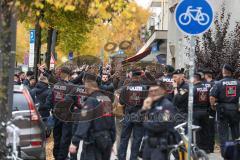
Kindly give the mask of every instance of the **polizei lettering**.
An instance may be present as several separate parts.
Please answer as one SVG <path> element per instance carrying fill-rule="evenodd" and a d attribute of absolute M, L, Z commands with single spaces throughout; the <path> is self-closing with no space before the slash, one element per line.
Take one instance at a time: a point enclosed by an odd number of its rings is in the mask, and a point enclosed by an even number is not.
<path fill-rule="evenodd" d="M 59 90 L 65 91 L 67 89 L 66 86 L 54 85 L 54 89 Z"/>
<path fill-rule="evenodd" d="M 142 91 L 143 89 L 143 87 L 139 86 L 129 86 L 128 85 L 127 90 L 134 91 Z"/>
<path fill-rule="evenodd" d="M 206 88 L 197 88 L 197 92 L 207 92 L 209 90 Z"/>
<path fill-rule="evenodd" d="M 237 81 L 226 81 L 221 83 L 223 83 L 223 85 L 227 85 L 227 86 L 231 85 L 232 87 L 232 85 L 236 86 L 237 85 Z"/>
<path fill-rule="evenodd" d="M 173 79 L 169 78 L 163 78 L 162 81 L 164 82 L 168 82 L 169 83 L 173 82 Z"/>

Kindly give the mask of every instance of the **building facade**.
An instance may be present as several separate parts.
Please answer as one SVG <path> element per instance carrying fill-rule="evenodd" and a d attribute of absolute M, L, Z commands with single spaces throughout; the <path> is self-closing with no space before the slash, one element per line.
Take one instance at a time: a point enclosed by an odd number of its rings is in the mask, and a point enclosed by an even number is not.
<path fill-rule="evenodd" d="M 168 0 L 169 5 L 168 26 L 168 33 L 167 37 L 168 41 L 167 46 L 167 64 L 171 64 L 172 65 L 176 68 L 185 68 L 188 66 L 189 62 L 189 57 L 187 56 L 189 43 L 185 34 L 182 33 L 177 27 L 175 23 L 175 19 L 174 12 L 177 5 L 180 1 L 181 0 Z M 219 13 L 221 9 L 223 4 L 225 4 L 226 13 L 231 13 L 230 28 L 228 29 L 233 30 L 235 26 L 235 22 L 240 22 L 240 10 L 239 8 L 240 4 L 240 0 L 208 0 L 211 4 L 213 7 L 215 15 Z M 211 28 L 214 29 L 214 27 Z"/>
<path fill-rule="evenodd" d="M 142 53 L 147 50 L 147 49 L 152 48 L 152 53 L 147 56 L 140 61 L 151 61 L 159 59 L 155 57 L 159 56 L 162 62 L 160 63 L 166 63 L 167 49 L 167 43 L 168 17 L 169 11 L 168 0 L 151 0 L 148 6 L 148 8 L 151 14 L 146 25 L 147 26 L 144 26 L 141 32 L 142 36 L 141 36 L 144 42 L 144 44 L 139 50 L 137 54 L 137 55 Z"/>

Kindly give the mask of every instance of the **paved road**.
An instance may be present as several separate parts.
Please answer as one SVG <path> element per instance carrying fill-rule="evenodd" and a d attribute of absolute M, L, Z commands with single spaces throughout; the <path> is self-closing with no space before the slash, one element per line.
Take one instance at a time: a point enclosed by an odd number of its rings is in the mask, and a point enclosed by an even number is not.
<path fill-rule="evenodd" d="M 209 154 L 209 160 L 223 160 L 223 157 L 222 159 L 220 153 L 211 153 L 213 154 Z M 115 148 L 114 146 L 114 151 L 113 149 L 111 160 L 117 160 L 116 155 L 115 157 L 116 153 Z M 129 160 L 130 154 L 130 144 L 128 147 L 127 159 Z M 83 143 L 80 143 L 80 146 L 78 154 L 79 158 L 80 156 L 80 155 L 82 147 L 81 148 L 82 144 Z M 139 160 L 141 160 L 140 158 Z"/>

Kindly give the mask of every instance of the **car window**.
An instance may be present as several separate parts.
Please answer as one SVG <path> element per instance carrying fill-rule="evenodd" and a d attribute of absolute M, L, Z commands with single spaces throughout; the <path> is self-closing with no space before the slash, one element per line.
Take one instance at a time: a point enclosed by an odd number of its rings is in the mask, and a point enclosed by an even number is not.
<path fill-rule="evenodd" d="M 12 110 L 15 111 L 29 110 L 28 103 L 25 96 L 21 93 L 14 93 L 13 98 L 13 106 Z"/>

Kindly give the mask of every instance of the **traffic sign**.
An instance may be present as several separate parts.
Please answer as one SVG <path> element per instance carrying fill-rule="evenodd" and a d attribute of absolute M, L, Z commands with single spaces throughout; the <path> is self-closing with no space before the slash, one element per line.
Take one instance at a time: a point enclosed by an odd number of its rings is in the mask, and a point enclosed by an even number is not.
<path fill-rule="evenodd" d="M 55 63 L 55 59 L 53 55 L 54 54 L 51 54 L 50 65 L 50 69 L 54 69 Z"/>
<path fill-rule="evenodd" d="M 182 0 L 178 5 L 176 8 L 175 13 L 175 20 L 177 25 L 180 30 L 189 35 L 197 35 L 203 33 L 208 30 L 211 26 L 212 22 L 213 22 L 214 14 L 213 10 L 210 4 L 207 0 Z"/>
<path fill-rule="evenodd" d="M 30 34 L 29 39 L 30 42 L 29 55 L 28 67 L 32 68 L 34 65 L 34 51 L 35 45 L 34 47 L 35 43 L 35 30 L 30 30 Z"/>
<path fill-rule="evenodd" d="M 35 41 L 35 30 L 30 30 L 30 43 L 34 43 Z"/>
<path fill-rule="evenodd" d="M 73 56 L 73 52 L 69 52 L 68 58 L 70 61 L 73 60 L 74 54 Z"/>

